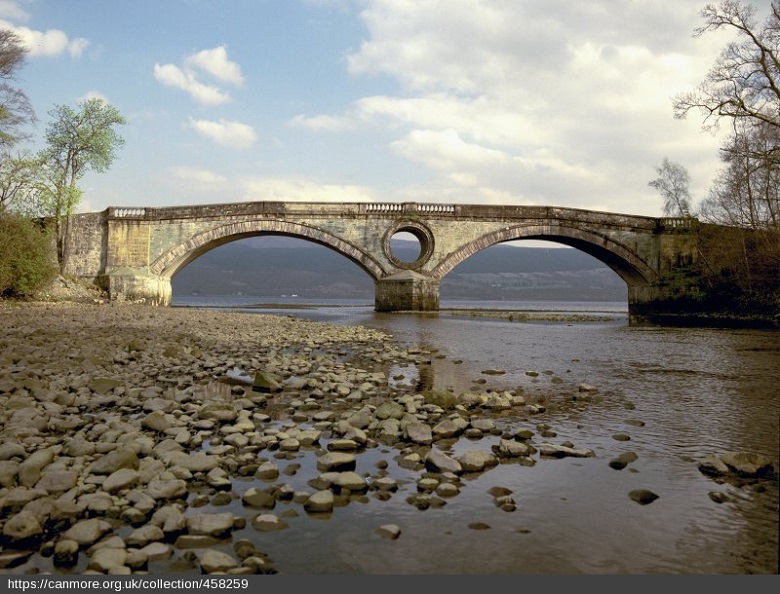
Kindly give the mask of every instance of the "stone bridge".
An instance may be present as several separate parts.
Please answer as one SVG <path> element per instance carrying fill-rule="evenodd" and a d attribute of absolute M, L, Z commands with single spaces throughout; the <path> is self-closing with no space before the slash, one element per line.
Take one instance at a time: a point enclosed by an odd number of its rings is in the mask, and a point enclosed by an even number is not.
<path fill-rule="evenodd" d="M 335 250 L 364 270 L 375 282 L 375 310 L 380 311 L 435 311 L 439 309 L 439 285 L 446 274 L 473 254 L 499 243 L 522 239 L 538 239 L 562 243 L 592 255 L 614 270 L 627 283 L 629 315 L 652 310 L 654 304 L 680 295 L 681 285 L 667 282 L 676 272 L 697 260 L 691 226 L 696 220 L 680 218 L 657 218 L 548 206 L 508 206 L 461 204 L 268 202 L 264 201 L 160 208 L 111 207 L 101 212 L 76 215 L 71 220 L 65 274 L 93 280 L 106 289 L 111 299 L 141 301 L 157 305 L 169 305 L 172 297 L 171 279 L 177 272 L 204 253 L 227 242 L 258 235 L 282 235 L 309 240 Z M 391 248 L 391 238 L 398 233 L 410 233 L 419 240 L 420 252 L 414 261 L 400 260 Z"/>

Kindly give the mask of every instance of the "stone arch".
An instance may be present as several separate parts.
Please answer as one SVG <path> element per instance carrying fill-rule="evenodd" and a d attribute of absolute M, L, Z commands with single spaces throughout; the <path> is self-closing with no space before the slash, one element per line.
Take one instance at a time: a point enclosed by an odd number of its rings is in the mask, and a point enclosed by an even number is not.
<path fill-rule="evenodd" d="M 600 233 L 571 226 L 550 224 L 546 225 L 529 225 L 512 227 L 489 233 L 457 249 L 435 267 L 431 274 L 440 280 L 455 267 L 472 255 L 484 249 L 503 242 L 521 239 L 537 239 L 553 241 L 576 248 L 598 259 L 612 269 L 626 282 L 629 287 L 646 286 L 654 283 L 658 276 L 656 271 L 636 253 L 625 246 Z"/>
<path fill-rule="evenodd" d="M 239 239 L 261 235 L 282 235 L 309 240 L 332 249 L 350 259 L 369 274 L 375 281 L 383 275 L 383 269 L 369 254 L 351 244 L 328 233 L 306 225 L 276 220 L 260 220 L 230 223 L 195 234 L 186 241 L 170 249 L 158 257 L 150 266 L 150 270 L 153 274 L 170 278 L 179 270 L 203 254 L 219 246 Z"/>

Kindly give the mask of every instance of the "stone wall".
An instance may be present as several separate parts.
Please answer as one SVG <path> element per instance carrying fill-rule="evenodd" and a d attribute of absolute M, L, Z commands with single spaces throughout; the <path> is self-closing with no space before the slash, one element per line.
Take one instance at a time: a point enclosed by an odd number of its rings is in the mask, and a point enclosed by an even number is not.
<path fill-rule="evenodd" d="M 107 217 L 105 212 L 81 214 L 70 218 L 69 246 L 69 253 L 65 275 L 94 281 L 105 266 Z"/>

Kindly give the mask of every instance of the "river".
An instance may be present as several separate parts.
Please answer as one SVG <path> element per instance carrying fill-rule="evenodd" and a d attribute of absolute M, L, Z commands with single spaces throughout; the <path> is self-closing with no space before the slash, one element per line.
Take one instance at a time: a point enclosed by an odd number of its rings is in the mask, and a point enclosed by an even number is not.
<path fill-rule="evenodd" d="M 332 323 L 359 324 L 389 331 L 399 343 L 435 352 L 428 365 L 388 369 L 392 381 L 417 383 L 422 388 L 516 390 L 548 400 L 549 408 L 543 416 L 550 442 L 594 450 L 593 458 L 540 459 L 535 465 L 502 464 L 466 481 L 461 493 L 439 509 L 418 510 L 400 495 L 389 501 L 368 500 L 336 509 L 331 519 L 292 518 L 298 529 L 258 536 L 261 545 L 284 574 L 778 574 L 778 476 L 737 485 L 717 480 L 700 472 L 697 462 L 709 454 L 752 451 L 777 461 L 780 450 L 780 333 L 772 330 L 628 327 L 625 303 L 483 303 L 442 301 L 440 313 L 375 313 L 370 302 L 311 302 L 293 297 L 270 300 L 253 297 L 174 297 L 173 306 L 217 307 L 303 317 Z M 492 504 L 490 489 L 498 486 L 510 489 L 517 508 L 509 513 Z M 403 535 L 395 542 L 370 535 L 372 527 L 388 523 L 400 525 Z M 581 401 L 571 399 L 580 383 L 596 387 L 599 397 Z M 627 494 L 645 488 L 659 497 L 649 505 L 639 505 Z M 607 462 L 631 450 L 638 458 L 620 471 Z M 541 430 L 534 419 L 509 419 L 505 422 Z M 393 448 L 379 447 L 374 456 L 392 460 Z M 491 318 L 477 308 L 503 310 Z M 474 449 L 478 446 L 459 440 L 457 448 Z"/>

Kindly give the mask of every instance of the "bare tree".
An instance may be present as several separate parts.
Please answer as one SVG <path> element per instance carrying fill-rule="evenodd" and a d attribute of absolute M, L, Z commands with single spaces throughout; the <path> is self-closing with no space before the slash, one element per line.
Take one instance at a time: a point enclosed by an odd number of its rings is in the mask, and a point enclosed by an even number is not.
<path fill-rule="evenodd" d="M 691 217 L 690 206 L 691 201 L 689 188 L 690 178 L 686 169 L 682 166 L 669 160 L 668 158 L 664 158 L 661 166 L 656 168 L 657 178 L 650 181 L 648 185 L 658 190 L 664 198 L 663 212 L 667 216 L 674 216 Z"/>
<path fill-rule="evenodd" d="M 25 93 L 11 84 L 17 77 L 19 69 L 23 66 L 27 52 L 23 45 L 21 40 L 13 31 L 6 29 L 0 29 L 0 150 L 3 154 L 0 158 L 7 156 L 7 150 L 21 140 L 27 138 L 30 134 L 23 132 L 23 127 L 36 121 L 35 113 Z"/>
<path fill-rule="evenodd" d="M 780 165 L 778 149 L 780 145 L 780 129 L 769 125 L 747 125 L 743 122 L 738 122 L 733 135 L 721 150 L 721 156 L 724 166 L 718 174 L 708 196 L 701 204 L 701 216 L 705 221 L 754 229 L 776 229 L 780 224 Z"/>
<path fill-rule="evenodd" d="M 685 118 L 689 111 L 696 109 L 703 113 L 705 129 L 716 126 L 722 118 L 746 119 L 752 122 L 761 122 L 780 128 L 780 63 L 778 59 L 780 43 L 780 2 L 771 2 L 771 13 L 760 30 L 755 23 L 755 7 L 732 0 L 725 0 L 718 5 L 708 4 L 700 11 L 705 23 L 694 32 L 696 37 L 722 29 L 731 29 L 737 34 L 737 40 L 730 43 L 724 48 L 702 83 L 695 90 L 677 96 L 674 101 L 674 112 L 676 119 Z"/>
<path fill-rule="evenodd" d="M 754 7 L 734 0 L 725 0 L 718 5 L 708 4 L 700 11 L 705 23 L 695 31 L 696 37 L 717 30 L 730 30 L 736 38 L 725 46 L 704 79 L 695 90 L 676 96 L 673 104 L 675 118 L 685 118 L 691 110 L 698 110 L 703 116 L 703 129 L 715 130 L 723 120 L 730 122 L 732 132 L 721 149 L 722 168 L 713 183 L 707 198 L 702 201 L 698 215 L 705 223 L 717 223 L 700 227 L 696 240 L 706 265 L 704 272 L 713 300 L 730 299 L 741 309 L 746 308 L 776 316 L 780 305 L 780 172 L 780 2 L 772 1 L 769 16 L 759 26 Z"/>

